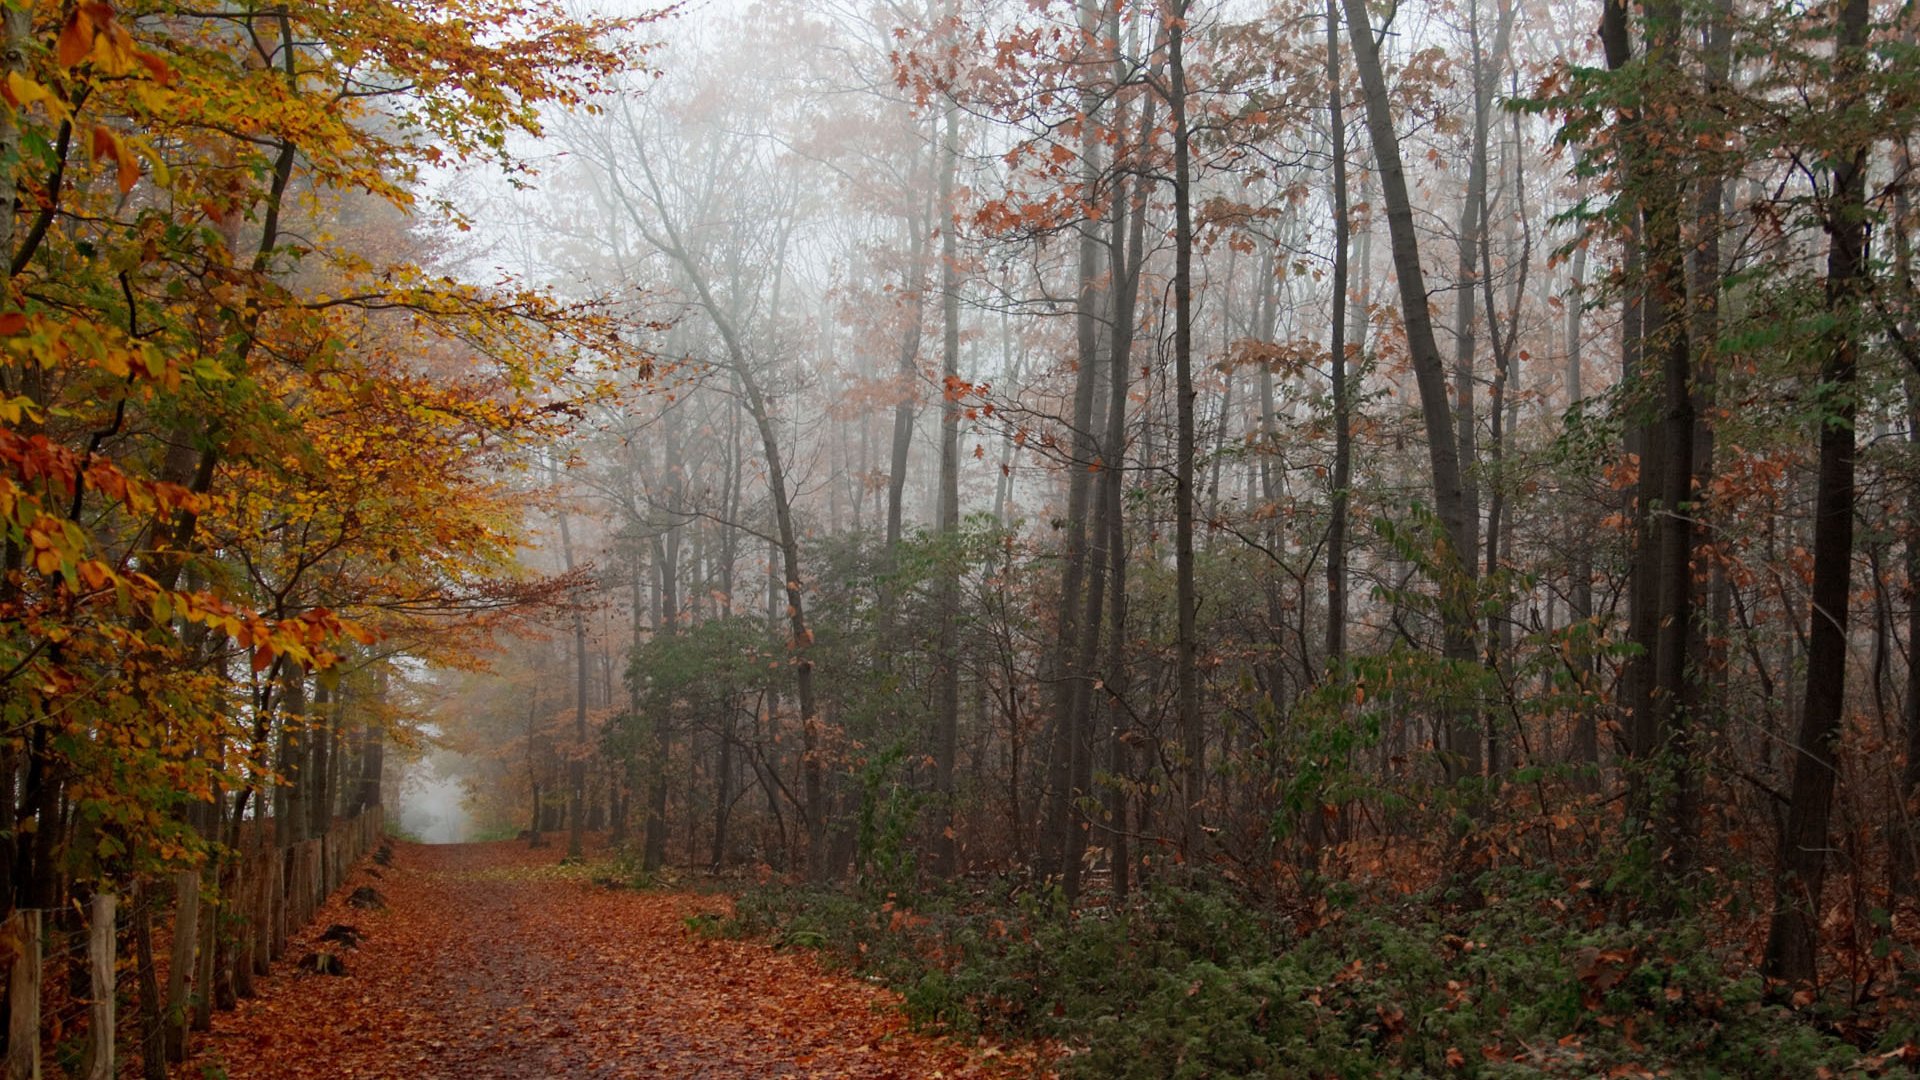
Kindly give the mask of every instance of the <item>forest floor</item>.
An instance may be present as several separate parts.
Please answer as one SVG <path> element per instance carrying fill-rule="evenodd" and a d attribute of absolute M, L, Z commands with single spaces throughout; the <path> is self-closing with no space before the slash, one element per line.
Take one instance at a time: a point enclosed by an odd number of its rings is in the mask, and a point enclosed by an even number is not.
<path fill-rule="evenodd" d="M 825 973 L 811 953 L 778 951 L 763 944 L 711 938 L 692 929 L 699 916 L 725 913 L 727 897 L 596 886 L 591 866 L 558 866 L 562 848 L 509 843 L 434 846 L 396 843 L 389 867 L 361 866 L 236 1013 L 221 1015 L 174 1077 L 274 1080 L 359 1077 L 386 1080 L 490 1080 L 607 1077 L 1002 1077 L 1047 1075 L 1044 1055 L 962 1044 L 909 1032 L 893 993 L 855 978 Z M 300 972 L 298 960 L 321 948 L 338 951 L 344 975 Z M 363 884 L 378 889 L 387 907 L 364 911 L 347 905 L 347 895 Z M 351 949 L 319 941 L 333 923 L 356 927 L 363 939 Z"/>

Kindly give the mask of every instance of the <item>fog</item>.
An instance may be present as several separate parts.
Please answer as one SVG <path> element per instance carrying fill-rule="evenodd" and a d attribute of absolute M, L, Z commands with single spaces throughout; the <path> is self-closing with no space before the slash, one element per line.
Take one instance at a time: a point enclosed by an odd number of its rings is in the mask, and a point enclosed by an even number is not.
<path fill-rule="evenodd" d="M 1353 76 L 1359 59 L 1327 6 L 1196 4 L 1177 26 L 1161 5 L 1070 3 L 914 5 L 766 3 L 694 7 L 642 30 L 658 46 L 589 106 L 547 116 L 535 173 L 507 186 L 463 173 L 459 194 L 488 208 L 457 255 L 470 270 L 516 274 L 606 310 L 651 364 L 584 357 L 593 381 L 566 387 L 578 426 L 519 473 L 537 533 L 525 565 L 567 592 L 507 639 L 488 670 L 445 673 L 460 779 L 477 829 L 606 833 L 652 862 L 848 869 L 890 844 L 938 866 L 1031 862 L 1047 868 L 1120 857 L 1237 804 L 1249 860 L 1277 779 L 1259 780 L 1261 754 L 1311 754 L 1287 718 L 1331 708 L 1317 697 L 1332 663 L 1442 642 L 1423 546 L 1435 505 L 1477 574 L 1504 570 L 1486 648 L 1509 655 L 1524 634 L 1583 624 L 1599 608 L 1556 530 L 1584 514 L 1582 474 L 1551 478 L 1567 411 L 1612 389 L 1621 323 L 1596 286 L 1622 267 L 1622 248 L 1576 214 L 1594 185 L 1570 167 L 1550 112 L 1505 108 L 1557 64 L 1598 60 L 1573 4 L 1407 6 L 1369 58 L 1391 85 L 1370 98 Z M 1438 735 L 1427 719 L 1370 719 L 1375 775 Z M 1369 109 L 1380 110 L 1409 184 L 1385 186 Z M 1479 761 L 1524 756 L 1519 743 L 1467 739 Z M 1400 199 L 1412 232 L 1393 239 L 1377 202 Z M 1408 345 L 1408 288 L 1434 324 Z"/>
<path fill-rule="evenodd" d="M 513 274 L 607 308 L 654 360 L 646 370 L 599 367 L 580 393 L 578 431 L 524 474 L 540 537 L 525 562 L 573 591 L 507 642 L 488 671 L 445 673 L 443 720 L 464 756 L 413 798 L 438 835 L 453 835 L 455 774 L 478 828 L 602 831 L 688 865 L 849 859 L 885 803 L 947 863 L 953 841 L 984 853 L 1053 845 L 1100 773 L 1155 789 L 1170 739 L 1204 756 L 1240 736 L 1195 733 L 1189 686 L 1167 682 L 1172 604 L 1206 612 L 1203 634 L 1247 655 L 1241 675 L 1283 715 L 1318 681 L 1325 649 L 1296 628 L 1327 619 L 1323 564 L 1335 469 L 1402 513 L 1425 481 L 1406 355 L 1388 342 L 1393 282 L 1378 214 L 1353 211 L 1337 237 L 1333 211 L 1377 197 L 1354 87 L 1339 147 L 1330 140 L 1323 11 L 1197 4 L 1183 39 L 1189 164 L 1176 171 L 1168 30 L 1156 5 L 990 4 L 947 8 L 780 2 L 700 5 L 644 28 L 657 47 L 588 108 L 553 113 L 529 151 L 540 171 L 510 186 L 463 172 L 448 189 L 489 208 L 457 254 L 472 274 Z M 1417 164 L 1416 208 L 1438 222 L 1483 199 L 1476 241 L 1499 271 L 1453 300 L 1465 379 L 1499 381 L 1495 446 L 1511 452 L 1539 446 L 1569 396 L 1582 340 L 1606 329 L 1541 319 L 1581 282 L 1545 256 L 1573 233 L 1550 218 L 1581 195 L 1551 158 L 1552 124 L 1495 109 L 1521 70 L 1591 46 L 1558 36 L 1553 5 L 1400 18 L 1386 59 L 1424 71 L 1403 156 Z M 1395 551 L 1371 537 L 1338 552 L 1347 639 L 1384 645 L 1407 616 L 1356 583 L 1394 578 Z M 1472 357 L 1483 298 L 1506 336 L 1501 360 Z M 1458 277 L 1459 247 L 1429 243 L 1435 280 Z M 1139 753 L 1104 748 L 1107 727 L 1125 730 Z M 1216 584 L 1187 579 L 1196 542 Z M 1225 683 L 1213 707 L 1255 715 Z M 1545 362 L 1521 364 L 1516 334 Z M 1345 291 L 1329 276 L 1338 244 Z"/>
<path fill-rule="evenodd" d="M 456 755 L 440 752 L 406 766 L 398 792 L 397 818 L 400 830 L 428 844 L 462 843 L 472 839 L 472 818 L 467 806 L 467 793 L 464 777 L 470 770 Z"/>
<path fill-rule="evenodd" d="M 434 862 L 559 862 L 674 886 L 696 875 L 848 886 L 878 925 L 935 935 L 891 954 L 955 963 L 990 907 L 1107 921 L 1138 956 L 1169 955 L 1122 918 L 1188 922 L 1184 900 L 1128 906 L 1143 884 L 1216 890 L 1270 941 L 1408 917 L 1448 966 L 1502 896 L 1578 932 L 1530 940 L 1525 955 L 1578 961 L 1531 982 L 1660 985 L 1671 973 L 1622 966 L 1669 953 L 1639 915 L 1718 943 L 1729 973 L 1759 964 L 1769 1001 L 1802 1003 L 1801 984 L 1880 1003 L 1913 942 L 1875 940 L 1920 887 L 1920 318 L 1910 121 L 1920 5 L 1705 0 L 696 0 L 337 5 L 14 5 L 0 159 L 13 185 L 0 321 L 0 775 L 7 779 L 8 939 L 29 943 L 40 912 L 143 920 L 177 901 L 165 1008 L 146 993 L 139 1014 L 203 1020 L 258 957 L 193 936 L 308 891 L 308 854 L 368 842 L 382 820 L 447 850 Z M 1432 1061 L 1498 1046 L 1578 1050 L 1562 1031 L 1493 1029 L 1448 1047 L 1352 1033 Z M 1901 1013 L 1875 1008 L 1877 1028 L 1833 1026 L 1862 1046 L 1893 1043 Z M 937 972 L 953 1003 L 999 1001 L 958 969 Z M 1226 989 L 1301 982 L 1253 957 Z M 54 971 L 48 1019 L 64 1033 L 76 982 Z M 1000 926 L 999 948 L 1047 939 Z"/>

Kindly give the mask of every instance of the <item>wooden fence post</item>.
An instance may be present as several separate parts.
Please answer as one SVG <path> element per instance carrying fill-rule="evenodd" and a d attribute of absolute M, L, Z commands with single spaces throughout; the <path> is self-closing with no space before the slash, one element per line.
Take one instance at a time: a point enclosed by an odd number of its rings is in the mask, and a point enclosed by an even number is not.
<path fill-rule="evenodd" d="M 313 877 L 313 855 L 317 841 L 308 840 L 302 842 L 296 852 L 298 871 L 297 881 L 299 886 L 298 926 L 304 928 L 313 918 L 315 883 Z"/>
<path fill-rule="evenodd" d="M 200 900 L 200 876 L 197 870 L 175 873 L 175 913 L 171 952 L 167 981 L 166 1010 L 163 1022 L 165 1058 L 171 1063 L 184 1060 L 190 1005 L 189 997 L 196 958 Z"/>
<path fill-rule="evenodd" d="M 253 858 L 254 892 L 252 900 L 256 920 L 251 929 L 254 936 L 252 959 L 254 974 L 261 977 L 268 973 L 271 956 L 272 926 L 272 852 L 268 849 L 256 852 Z"/>
<path fill-rule="evenodd" d="M 211 1029 L 214 1006 L 214 959 L 216 943 L 219 902 L 216 897 L 200 902 L 196 935 L 197 951 L 194 960 L 192 979 L 192 1003 L 190 1031 L 204 1031 Z M 216 891 L 218 882 L 216 862 L 214 868 Z"/>
<path fill-rule="evenodd" d="M 167 1080 L 168 1067 L 165 1058 L 165 1003 L 159 984 L 152 944 L 153 892 L 136 879 L 133 885 L 131 922 L 137 984 L 139 992 L 138 1035 L 142 1080 Z"/>
<path fill-rule="evenodd" d="M 271 936 L 268 955 L 270 960 L 276 960 L 284 956 L 289 930 L 288 904 L 291 898 L 291 891 L 288 887 L 291 863 L 291 849 L 275 847 L 270 853 L 269 884 L 271 895 Z"/>
<path fill-rule="evenodd" d="M 6 1066 L 6 1080 L 41 1080 L 40 1037 L 43 930 L 43 914 L 36 910 L 21 910 L 14 913 L 6 925 L 9 942 L 16 950 L 9 978 L 10 1011 L 8 1052 Z"/>
<path fill-rule="evenodd" d="M 116 1015 L 116 917 L 118 897 L 112 892 L 100 891 L 92 899 L 88 950 L 90 965 L 91 996 L 88 1009 L 89 1020 L 86 1080 L 115 1080 Z"/>
<path fill-rule="evenodd" d="M 234 940 L 230 967 L 232 984 L 236 997 L 243 999 L 255 997 L 252 955 L 256 939 L 253 929 L 256 910 L 252 900 L 253 877 L 251 860 L 242 852 L 236 851 L 234 856 L 232 908 L 236 916 L 233 923 Z"/>
<path fill-rule="evenodd" d="M 310 888 L 308 879 L 309 867 L 307 856 L 307 842 L 302 841 L 291 848 L 289 854 L 292 871 L 291 902 L 288 932 L 289 938 L 308 923 L 310 916 Z"/>

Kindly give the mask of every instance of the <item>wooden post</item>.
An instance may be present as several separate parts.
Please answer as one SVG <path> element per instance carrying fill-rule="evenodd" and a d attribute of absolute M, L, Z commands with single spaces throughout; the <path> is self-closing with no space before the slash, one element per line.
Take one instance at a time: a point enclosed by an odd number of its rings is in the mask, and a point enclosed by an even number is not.
<path fill-rule="evenodd" d="M 219 886 L 214 916 L 210 921 L 210 937 L 208 942 L 211 958 L 211 974 L 208 990 L 216 1008 L 222 1011 L 233 1011 L 238 1003 L 234 974 L 237 935 L 240 862 L 236 857 L 222 853 L 216 861 Z"/>
<path fill-rule="evenodd" d="M 311 922 L 317 906 L 317 898 L 320 886 L 317 876 L 318 864 L 317 857 L 321 841 L 316 838 L 305 842 L 302 853 L 304 891 L 300 925 L 304 927 Z"/>
<path fill-rule="evenodd" d="M 292 896 L 289 884 L 291 857 L 291 848 L 275 848 L 270 856 L 269 887 L 271 893 L 272 925 L 268 960 L 277 960 L 284 954 L 289 931 L 288 906 Z"/>
<path fill-rule="evenodd" d="M 307 852 L 307 877 L 308 889 L 306 917 L 302 924 L 311 922 L 325 891 L 325 886 L 321 876 L 321 855 L 324 841 L 320 836 L 309 841 Z"/>
<path fill-rule="evenodd" d="M 175 914 L 171 956 L 168 972 L 164 1034 L 165 1058 L 172 1063 L 184 1060 L 190 1004 L 191 976 L 194 971 L 199 923 L 200 879 L 198 871 L 184 871 L 175 874 Z"/>
<path fill-rule="evenodd" d="M 257 943 L 257 936 L 254 930 L 257 913 L 253 890 L 256 886 L 255 862 L 243 853 L 235 853 L 235 891 L 233 903 L 236 916 L 234 931 L 236 938 L 233 959 L 232 975 L 235 994 L 242 999 L 255 997 L 256 991 L 253 980 L 254 951 Z"/>
<path fill-rule="evenodd" d="M 257 851 L 252 858 L 254 882 L 252 902 L 255 920 L 250 929 L 255 938 L 251 957 L 255 975 L 262 976 L 268 974 L 272 948 L 273 890 L 272 856 L 270 851 Z"/>
<path fill-rule="evenodd" d="M 211 1031 L 214 1002 L 214 960 L 217 933 L 218 899 L 204 900 L 200 905 L 197 935 L 197 952 L 194 959 L 192 1003 L 190 1031 Z M 216 887 L 218 869 L 214 869 Z"/>
<path fill-rule="evenodd" d="M 303 841 L 296 845 L 292 853 L 294 869 L 294 899 L 288 931 L 290 936 L 308 923 L 311 916 L 311 864 L 310 860 L 311 842 Z"/>
<path fill-rule="evenodd" d="M 303 848 L 298 843 L 287 848 L 286 857 L 285 878 L 286 884 L 285 897 L 284 936 L 291 938 L 305 922 L 305 904 Z"/>
<path fill-rule="evenodd" d="M 9 979 L 10 1012 L 8 1052 L 6 1066 L 6 1080 L 41 1080 L 40 1045 L 40 1019 L 43 936 L 42 912 L 22 910 L 14 913 L 7 925 L 8 942 L 17 949 Z"/>
<path fill-rule="evenodd" d="M 89 1003 L 89 1045 L 86 1074 L 87 1080 L 115 1080 L 116 933 L 117 894 L 103 891 L 95 894 L 91 906 L 91 921 L 88 947 L 91 975 L 91 999 Z"/>
<path fill-rule="evenodd" d="M 165 1060 L 164 1001 L 159 984 L 152 944 L 152 895 L 136 882 L 132 896 L 132 931 L 139 996 L 138 1020 L 141 1067 L 140 1075 L 145 1080 L 167 1080 L 168 1067 Z"/>

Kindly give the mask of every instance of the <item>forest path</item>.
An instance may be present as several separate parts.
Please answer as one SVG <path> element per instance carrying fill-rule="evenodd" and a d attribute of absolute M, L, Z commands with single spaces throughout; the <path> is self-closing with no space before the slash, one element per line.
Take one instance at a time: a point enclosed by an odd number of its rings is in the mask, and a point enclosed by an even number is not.
<path fill-rule="evenodd" d="M 953 1043 L 907 1032 L 894 995 L 857 979 L 823 973 L 810 956 L 747 942 L 705 939 L 687 929 L 689 915 L 726 910 L 724 897 L 593 887 L 581 868 L 557 866 L 560 850 L 510 843 L 437 846 L 397 844 L 391 866 L 359 868 L 259 986 L 260 996 L 217 1018 L 212 1032 L 174 1076 L 199 1080 L 215 1064 L 232 1080 L 290 1080 L 355 1077 L 385 1080 L 504 1080 L 587 1077 L 834 1077 L 903 1078 L 1006 1076 L 1010 1069 Z M 345 976 L 301 974 L 295 966 L 333 922 L 353 925 L 365 936 L 357 948 L 340 950 Z M 363 883 L 380 890 L 385 910 L 359 911 L 345 904 L 345 895 Z"/>

